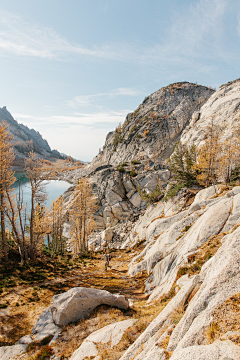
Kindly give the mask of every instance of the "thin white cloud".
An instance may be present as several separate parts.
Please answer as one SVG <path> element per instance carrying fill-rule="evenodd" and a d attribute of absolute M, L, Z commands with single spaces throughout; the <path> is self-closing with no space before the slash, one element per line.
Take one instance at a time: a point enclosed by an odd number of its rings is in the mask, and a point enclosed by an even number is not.
<path fill-rule="evenodd" d="M 52 149 L 56 149 L 61 152 L 65 153 L 85 161 L 90 161 L 98 152 L 99 148 L 103 146 L 107 133 L 115 128 L 119 123 L 124 121 L 126 114 L 130 111 L 124 110 L 120 112 L 98 113 L 89 114 L 77 113 L 67 116 L 42 116 L 42 117 L 19 113 L 14 113 L 13 116 L 19 122 L 23 123 L 29 127 L 39 131 L 43 138 L 47 140 Z"/>
<path fill-rule="evenodd" d="M 22 122 L 29 127 L 34 127 L 39 125 L 42 126 L 50 125 L 55 126 L 67 127 L 71 125 L 79 125 L 91 126 L 96 124 L 111 123 L 118 123 L 123 121 L 125 117 L 131 110 L 124 110 L 120 112 L 113 112 L 93 113 L 89 114 L 85 113 L 76 113 L 72 115 L 58 115 L 42 117 L 27 114 L 17 113 L 12 114 L 18 122 Z"/>
<path fill-rule="evenodd" d="M 75 96 L 73 99 L 66 102 L 67 106 L 75 108 L 81 106 L 89 106 L 93 104 L 94 102 L 105 99 L 113 98 L 119 96 L 136 96 L 142 94 L 142 92 L 137 89 L 133 88 L 129 88 L 121 87 L 108 92 L 106 92 L 90 95 Z"/>
<path fill-rule="evenodd" d="M 184 13 L 175 13 L 172 18 L 170 28 L 166 30 L 166 40 L 164 43 L 156 44 L 149 49 L 146 49 L 145 53 L 141 59 L 146 62 L 156 64 L 156 60 L 159 59 L 160 63 L 189 65 L 190 66 L 194 65 L 192 62 L 193 58 L 198 63 L 204 58 L 215 58 L 221 42 L 224 29 L 222 22 L 227 6 L 228 0 L 201 0 L 189 6 L 189 10 Z"/>
<path fill-rule="evenodd" d="M 228 10 L 231 0 L 200 0 L 193 3 L 188 7 L 182 5 L 182 11 L 173 15 L 169 22 L 169 26 L 165 31 L 165 36 L 160 37 L 159 42 L 150 44 L 142 42 L 133 43 L 127 42 L 106 44 L 100 47 L 93 46 L 87 48 L 63 38 L 54 29 L 33 25 L 23 20 L 20 16 L 0 11 L 0 52 L 5 52 L 17 55 L 38 57 L 52 59 L 58 59 L 69 53 L 84 56 L 99 57 L 111 60 L 118 60 L 135 64 L 150 65 L 156 69 L 161 69 L 165 72 L 167 68 L 178 65 L 193 68 L 200 71 L 205 71 L 202 63 L 207 59 L 231 59 L 232 55 L 222 48 L 223 34 L 226 29 L 223 23 L 224 16 Z M 86 106 L 92 103 L 93 99 L 102 94 L 86 96 L 78 96 L 68 102 L 70 106 L 82 105 Z"/>
<path fill-rule="evenodd" d="M 29 56 L 52 59 L 56 58 L 65 53 L 72 53 L 97 57 L 113 58 L 117 55 L 106 46 L 100 48 L 96 47 L 88 48 L 83 47 L 78 44 L 74 44 L 63 38 L 58 34 L 53 30 L 55 29 L 33 25 L 23 20 L 20 16 L 0 10 L 0 50 L 17 55 L 24 56 Z"/>

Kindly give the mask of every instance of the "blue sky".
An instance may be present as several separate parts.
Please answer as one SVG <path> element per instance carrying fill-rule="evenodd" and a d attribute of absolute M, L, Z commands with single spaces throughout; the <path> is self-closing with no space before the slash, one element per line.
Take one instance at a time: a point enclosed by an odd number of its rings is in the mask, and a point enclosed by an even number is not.
<path fill-rule="evenodd" d="M 240 77 L 240 0 L 68 0 L 0 0 L 0 107 L 6 106 L 16 120 L 39 131 L 48 141 L 51 147 L 85 161 L 91 160 L 104 143 L 106 134 L 124 120 L 126 114 L 134 110 L 146 96 L 162 87 L 174 82 L 187 81 L 218 88 L 222 84 Z"/>

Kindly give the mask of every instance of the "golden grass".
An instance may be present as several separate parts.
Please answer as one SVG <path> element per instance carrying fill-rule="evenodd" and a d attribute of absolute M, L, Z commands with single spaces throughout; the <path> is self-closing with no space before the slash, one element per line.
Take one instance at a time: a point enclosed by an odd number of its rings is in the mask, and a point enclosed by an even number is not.
<path fill-rule="evenodd" d="M 190 263 L 188 266 L 185 266 L 179 269 L 177 275 L 177 279 L 178 279 L 183 275 L 187 274 L 192 275 L 200 273 L 201 269 L 205 262 L 206 262 L 213 256 L 214 256 L 217 251 L 222 244 L 221 242 L 222 238 L 227 234 L 225 233 L 220 233 L 220 234 L 210 237 L 209 240 L 202 245 L 195 254 L 191 255 L 188 259 Z"/>
<path fill-rule="evenodd" d="M 239 332 L 240 330 L 239 326 L 240 322 L 240 293 L 236 293 L 228 299 L 215 310 L 212 315 L 212 321 L 210 325 L 206 331 L 206 335 L 207 343 L 211 343 L 215 340 L 223 337 L 228 331 Z M 232 341 L 237 345 L 240 345 L 240 335 L 233 334 L 228 338 Z"/>

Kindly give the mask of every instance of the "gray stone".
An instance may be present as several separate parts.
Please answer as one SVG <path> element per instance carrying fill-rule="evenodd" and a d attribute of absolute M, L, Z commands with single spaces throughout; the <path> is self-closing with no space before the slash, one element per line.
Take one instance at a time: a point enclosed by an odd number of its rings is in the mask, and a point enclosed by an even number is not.
<path fill-rule="evenodd" d="M 30 344 L 35 341 L 33 339 L 30 335 L 26 335 L 22 337 L 21 337 L 17 343 L 18 344 Z"/>
<path fill-rule="evenodd" d="M 77 350 L 73 354 L 69 360 L 82 360 L 86 357 L 97 356 L 98 354 L 97 348 L 95 344 L 100 343 L 105 344 L 110 342 L 110 347 L 112 348 L 120 342 L 125 331 L 134 324 L 136 320 L 130 319 L 108 325 L 94 332 L 88 336 Z"/>
<path fill-rule="evenodd" d="M 140 193 L 135 193 L 129 200 L 132 204 L 134 207 L 139 207 L 142 201 L 142 199 L 140 195 L 138 194 Z"/>
<path fill-rule="evenodd" d="M 116 203 L 116 204 L 112 206 L 112 211 L 115 217 L 116 217 L 120 220 L 121 219 L 123 214 L 123 210 L 120 204 L 121 203 Z"/>
<path fill-rule="evenodd" d="M 4 346 L 0 347 L 0 359 L 3 360 L 16 360 L 16 357 L 26 352 L 27 346 L 27 344 L 16 344 L 18 345 L 8 346 Z"/>
<path fill-rule="evenodd" d="M 90 288 L 79 287 L 75 287 L 64 293 L 54 296 L 52 303 L 50 307 L 55 324 L 63 326 L 71 322 L 76 322 L 82 318 L 86 317 L 93 309 L 102 304 L 104 304 L 123 309 L 127 309 L 129 305 L 128 302 L 123 295 L 116 295 L 112 294 L 107 291 Z"/>
<path fill-rule="evenodd" d="M 212 344 L 208 345 L 192 346 L 181 349 L 174 351 L 173 356 L 172 354 L 171 360 L 240 360 L 240 347 L 236 345 L 232 342 L 228 340 L 224 341 L 217 340 Z"/>
<path fill-rule="evenodd" d="M 109 205 L 112 206 L 122 201 L 122 198 L 116 193 L 110 189 L 106 189 L 105 194 L 106 200 Z"/>
<path fill-rule="evenodd" d="M 41 314 L 37 320 L 32 330 L 32 334 L 35 335 L 35 340 L 40 341 L 46 337 L 50 335 L 53 335 L 58 334 L 61 332 L 61 328 L 55 325 L 50 307 L 47 307 Z"/>

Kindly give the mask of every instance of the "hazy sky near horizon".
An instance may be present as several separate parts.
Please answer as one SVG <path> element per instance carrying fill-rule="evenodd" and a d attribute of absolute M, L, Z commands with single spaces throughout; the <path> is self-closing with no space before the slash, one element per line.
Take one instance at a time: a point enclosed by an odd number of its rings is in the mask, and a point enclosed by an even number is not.
<path fill-rule="evenodd" d="M 69 0 L 0 0 L 0 107 L 6 106 L 16 120 L 40 132 L 52 148 L 88 162 L 98 153 L 98 149 L 104 145 L 106 133 L 115 129 L 119 122 L 123 122 L 126 114 L 135 110 L 145 97 L 162 87 L 174 82 L 187 81 L 218 88 L 222 84 L 240 77 L 240 0 Z"/>

